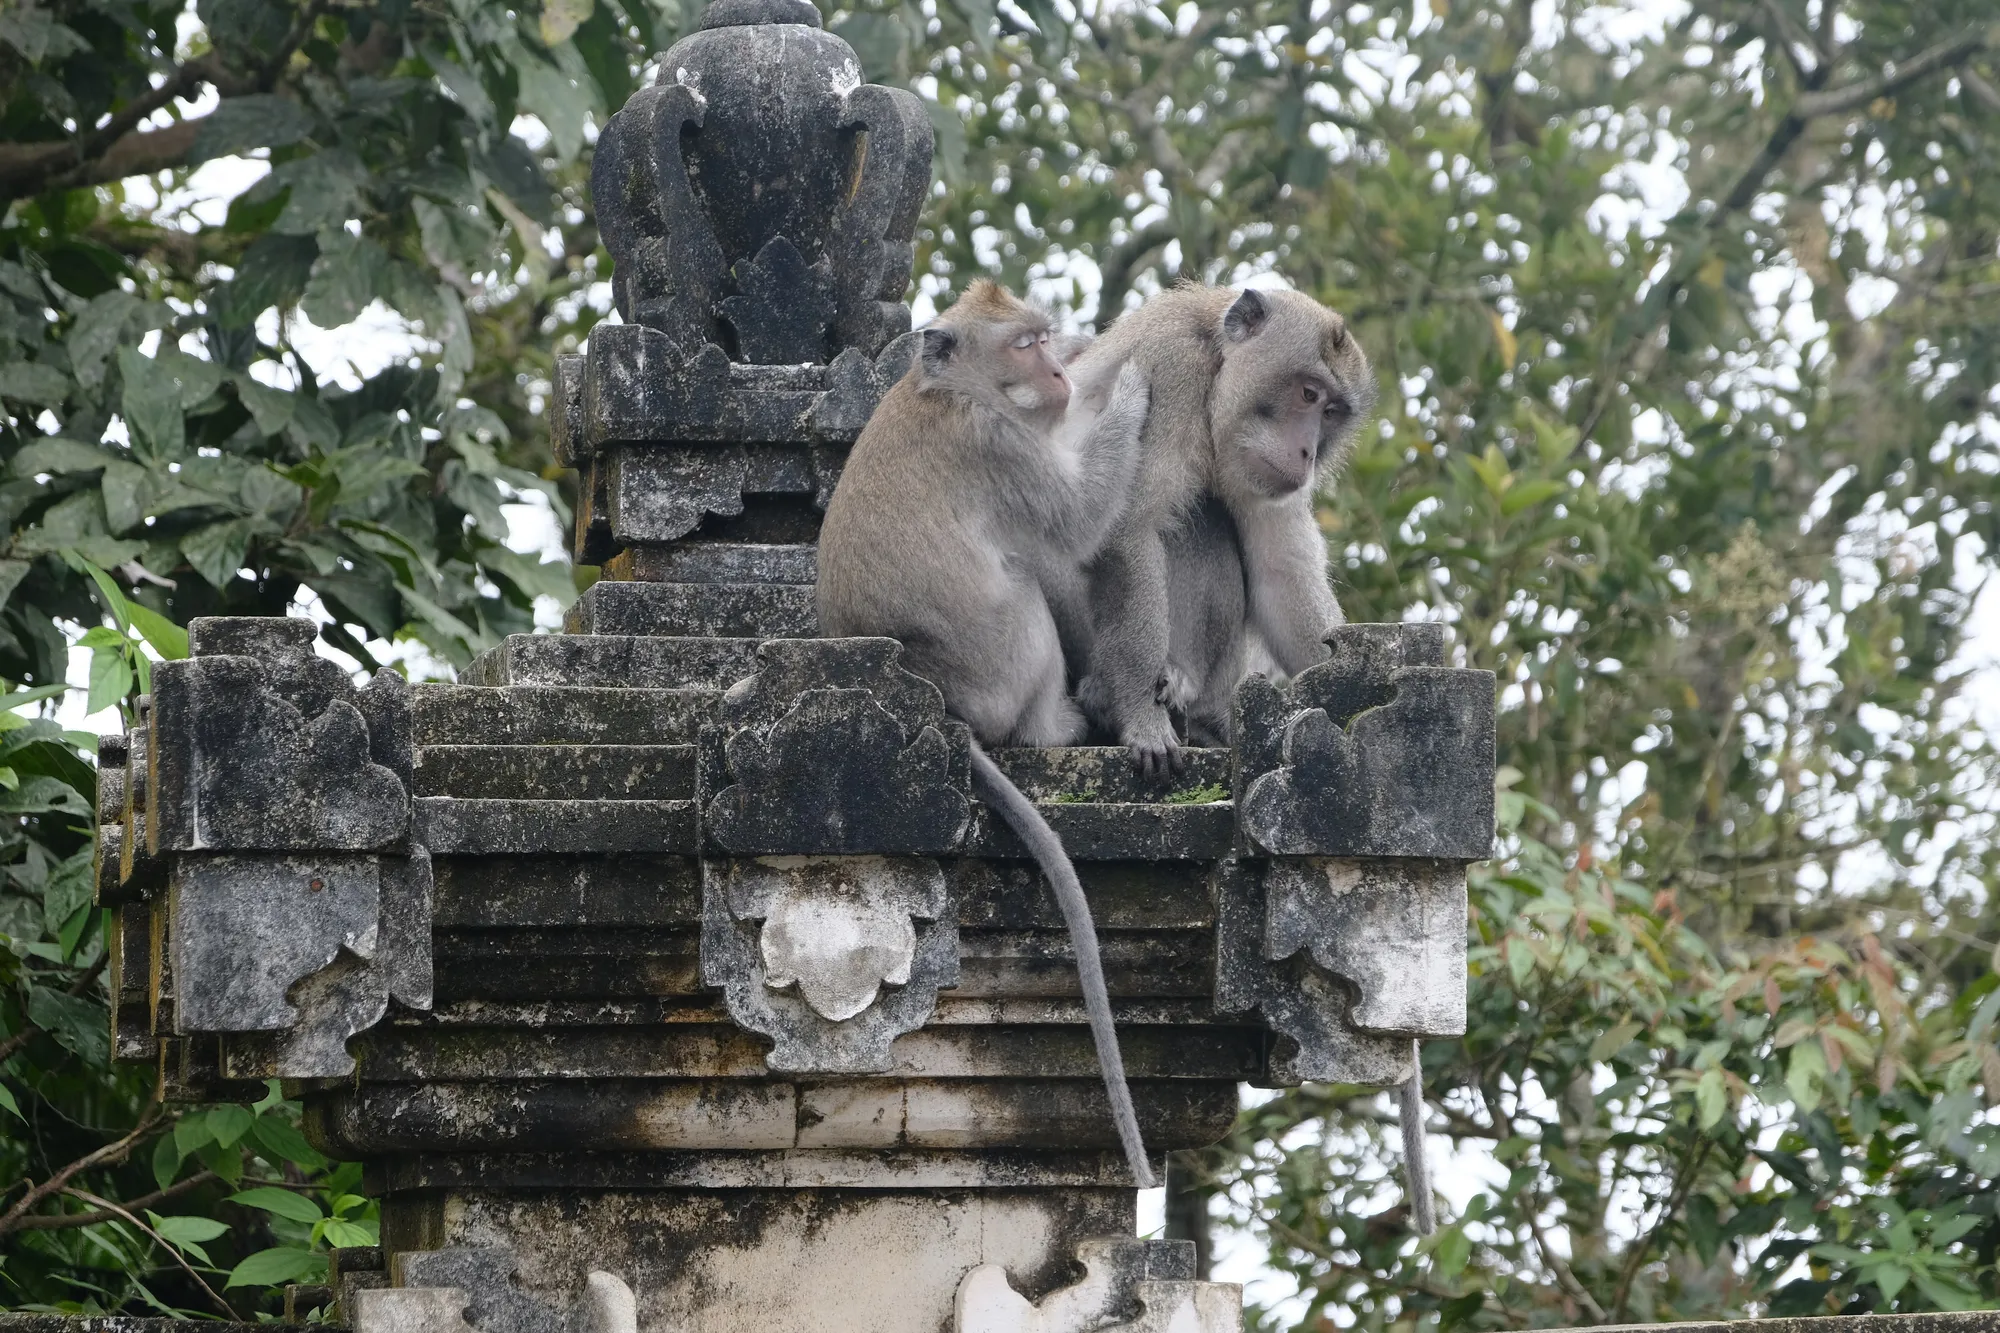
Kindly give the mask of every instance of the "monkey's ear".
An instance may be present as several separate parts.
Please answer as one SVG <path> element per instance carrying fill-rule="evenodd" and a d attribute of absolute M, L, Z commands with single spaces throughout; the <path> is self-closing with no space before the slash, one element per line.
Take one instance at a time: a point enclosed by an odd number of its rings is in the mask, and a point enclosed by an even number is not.
<path fill-rule="evenodd" d="M 1259 332 L 1268 318 L 1268 306 L 1256 289 L 1245 289 L 1229 307 L 1223 318 L 1223 329 L 1228 341 L 1241 342 Z"/>
<path fill-rule="evenodd" d="M 956 334 L 947 328 L 933 326 L 922 329 L 919 356 L 925 377 L 934 377 L 944 372 L 957 349 L 958 341 Z"/>

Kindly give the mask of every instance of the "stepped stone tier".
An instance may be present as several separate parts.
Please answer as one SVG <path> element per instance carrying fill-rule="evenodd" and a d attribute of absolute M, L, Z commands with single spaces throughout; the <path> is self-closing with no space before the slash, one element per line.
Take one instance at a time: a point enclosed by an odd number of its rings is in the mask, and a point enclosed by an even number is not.
<path fill-rule="evenodd" d="M 1055 1333 L 1105 1328 L 1214 1333 L 1241 1327 L 1238 1289 L 1197 1279 L 1190 1242 L 1135 1239 L 1136 1195 L 1111 1122 L 1061 914 L 1019 843 L 970 793 L 967 733 L 888 639 L 814 639 L 815 533 L 848 446 L 908 359 L 913 225 L 930 183 L 931 128 L 915 97 L 862 82 L 854 55 L 802 0 L 720 0 L 602 133 L 593 181 L 622 317 L 557 366 L 551 422 L 557 456 L 582 475 L 575 554 L 603 569 L 560 635 L 511 637 L 447 684 L 410 684 L 384 671 L 363 689 L 314 651 L 314 626 L 292 619 L 199 619 L 187 660 L 159 665 L 137 729 L 102 746 L 100 902 L 116 910 L 115 1037 L 120 1058 L 153 1062 L 176 1099 L 253 1098 L 275 1076 L 307 1105 L 307 1135 L 329 1155 L 363 1162 L 382 1209 L 381 1250 L 336 1252 L 327 1296 L 357 1331 Z M 1000 751 L 994 756 L 1061 833 L 1091 899 L 1141 1128 L 1154 1153 L 1211 1144 L 1231 1126 L 1241 1084 L 1394 1083 L 1411 1074 L 1415 1041 L 1461 1033 L 1465 1017 L 1465 867 L 1492 847 L 1493 677 L 1448 666 L 1442 626 L 1398 623 L 1335 630 L 1329 660 L 1280 686 L 1255 677 L 1239 694 L 1233 750 L 1199 750 L 1171 786 L 1145 785 L 1116 748 Z"/>

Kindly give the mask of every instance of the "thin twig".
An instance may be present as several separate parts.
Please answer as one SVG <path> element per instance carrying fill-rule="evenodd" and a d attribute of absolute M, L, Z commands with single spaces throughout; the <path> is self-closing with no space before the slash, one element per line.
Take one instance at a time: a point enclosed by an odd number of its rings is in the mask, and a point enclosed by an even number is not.
<path fill-rule="evenodd" d="M 87 1213 L 36 1215 L 23 1218 L 14 1227 L 20 1231 L 46 1231 L 79 1228 L 111 1220 L 114 1214 L 101 1210 Z M 205 1170 L 163 1189 L 126 1201 L 125 1206 L 134 1209 L 147 1208 L 220 1178 L 212 1171 Z"/>
<path fill-rule="evenodd" d="M 119 1205 L 82 1190 L 66 1187 L 62 1192 L 103 1209 L 122 1218 L 150 1236 L 164 1248 L 168 1254 L 202 1289 L 226 1316 L 233 1321 L 242 1322 L 241 1316 L 231 1307 L 181 1255 L 176 1247 L 150 1226 Z"/>
<path fill-rule="evenodd" d="M 1698 1133 L 1693 1152 L 1683 1161 L 1659 1218 L 1646 1234 L 1635 1241 L 1627 1257 L 1614 1293 L 1613 1304 L 1613 1319 L 1625 1319 L 1631 1286 L 1654 1244 L 1685 1202 L 1713 1142 L 1707 1135 Z"/>
<path fill-rule="evenodd" d="M 1542 1200 L 1538 1195 L 1529 1199 L 1525 1212 L 1527 1223 L 1544 1261 L 1556 1278 L 1559 1285 L 1586 1310 L 1595 1323 L 1608 1323 L 1607 1314 L 1575 1276 L 1569 1266 L 1554 1250 L 1539 1221 L 1538 1215 Z"/>
<path fill-rule="evenodd" d="M 25 1195 L 4 1215 L 0 1215 L 0 1236 L 13 1231 L 34 1205 L 65 1188 L 69 1180 L 84 1170 L 121 1160 L 151 1128 L 162 1110 L 162 1103 L 156 1098 L 147 1107 L 138 1124 L 127 1135 L 65 1166 L 41 1185 L 30 1187 Z"/>

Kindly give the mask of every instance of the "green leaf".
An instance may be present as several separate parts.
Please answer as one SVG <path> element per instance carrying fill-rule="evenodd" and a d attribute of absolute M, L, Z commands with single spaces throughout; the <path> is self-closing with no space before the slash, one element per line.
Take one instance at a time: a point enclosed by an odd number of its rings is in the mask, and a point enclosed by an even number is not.
<path fill-rule="evenodd" d="M 274 1163 L 293 1162 L 310 1169 L 317 1169 L 323 1166 L 327 1159 L 309 1145 L 295 1127 L 288 1122 L 269 1114 L 259 1116 L 253 1124 L 252 1133 L 263 1155 Z"/>
<path fill-rule="evenodd" d="M 142 355 L 136 347 L 127 345 L 117 351 L 122 380 L 122 411 L 135 443 L 151 450 L 155 457 L 173 457 L 184 451 L 185 425 L 181 402 L 181 383 L 168 362 Z"/>
<path fill-rule="evenodd" d="M 184 1156 L 178 1147 L 173 1134 L 165 1134 L 156 1142 L 151 1161 L 151 1167 L 157 1186 L 163 1190 L 171 1184 L 179 1172 Z"/>
<path fill-rule="evenodd" d="M 12 1113 L 16 1118 L 25 1121 L 25 1117 L 20 1108 L 13 1092 L 3 1084 L 0 1084 L 0 1108 Z"/>
<path fill-rule="evenodd" d="M 69 395 L 70 379 L 55 367 L 38 362 L 13 361 L 0 364 L 0 397 L 50 407 L 60 406 Z"/>
<path fill-rule="evenodd" d="M 90 1069 L 103 1070 L 109 1065 L 109 1017 L 104 1005 L 90 998 L 69 995 L 46 986 L 33 986 L 30 991 L 28 1013 L 30 1020 L 64 1047 L 79 1057 Z"/>
<path fill-rule="evenodd" d="M 318 1223 L 325 1215 L 315 1202 L 301 1194 L 275 1187 L 263 1186 L 243 1191 L 229 1197 L 228 1202 L 259 1209 L 290 1220 L 308 1224 Z"/>
<path fill-rule="evenodd" d="M 1592 1062 L 1604 1062 L 1624 1049 L 1643 1029 L 1643 1024 L 1635 1020 L 1628 1019 L 1618 1023 L 1599 1035 L 1593 1042 L 1589 1051 L 1589 1057 Z"/>
<path fill-rule="evenodd" d="M 132 673 L 126 661 L 126 651 L 122 645 L 116 648 L 98 648 L 93 652 L 89 669 L 89 689 L 86 714 L 94 714 L 117 705 L 131 692 L 133 681 Z"/>
<path fill-rule="evenodd" d="M 213 1133 L 206 1116 L 190 1114 L 182 1117 L 176 1124 L 174 1134 L 176 1146 L 182 1156 L 190 1155 L 213 1140 Z"/>
<path fill-rule="evenodd" d="M 0 711 L 7 711 L 11 712 L 47 699 L 58 697 L 67 692 L 70 687 L 66 684 L 52 684 L 0 695 Z"/>
<path fill-rule="evenodd" d="M 191 1216 L 177 1216 L 163 1217 L 149 1211 L 148 1217 L 155 1231 L 176 1245 L 211 1241 L 230 1231 L 229 1225 L 211 1218 Z"/>
<path fill-rule="evenodd" d="M 544 0 L 539 23 L 539 33 L 544 44 L 553 48 L 569 40 L 579 26 L 590 17 L 593 10 L 593 0 Z"/>
<path fill-rule="evenodd" d="M 300 308 L 321 328 L 332 329 L 351 322 L 380 294 L 388 273 L 388 256 L 371 241 L 340 231 L 327 231 L 318 236 L 319 256 L 313 265 Z"/>
<path fill-rule="evenodd" d="M 227 329 L 249 328 L 265 309 L 290 307 L 302 297 L 318 253 L 317 245 L 311 234 L 297 236 L 272 233 L 258 237 L 246 251 L 232 281 L 220 291 L 215 305 L 218 321 Z"/>
<path fill-rule="evenodd" d="M 325 1256 L 306 1249 L 278 1247 L 261 1251 L 246 1258 L 231 1272 L 224 1289 L 240 1286 L 272 1286 L 322 1277 L 326 1268 Z"/>
<path fill-rule="evenodd" d="M 358 160 L 344 150 L 325 150 L 309 157 L 288 162 L 274 171 L 273 176 L 290 191 L 287 203 L 271 229 L 276 233 L 298 236 L 312 236 L 339 229 L 359 211 L 361 188 L 369 176 Z"/>
<path fill-rule="evenodd" d="M 248 1132 L 255 1117 L 248 1108 L 237 1105 L 224 1105 L 211 1110 L 208 1115 L 209 1127 L 215 1142 L 224 1147 L 233 1146 Z"/>
<path fill-rule="evenodd" d="M 165 660 L 179 660 L 187 657 L 189 652 L 189 639 L 186 631 L 158 613 L 136 602 L 127 601 L 127 612 L 133 627 Z"/>
<path fill-rule="evenodd" d="M 1722 1118 L 1727 1108 L 1728 1100 L 1722 1071 L 1718 1068 L 1710 1068 L 1704 1072 L 1696 1083 L 1695 1094 L 1699 1116 L 1699 1126 L 1704 1130 L 1712 1129 Z"/>
<path fill-rule="evenodd" d="M 258 429 L 267 435 L 279 434 L 292 419 L 296 400 L 294 393 L 269 386 L 257 381 L 247 373 L 240 373 L 234 378 L 239 398 L 251 413 Z"/>
<path fill-rule="evenodd" d="M 243 520 L 229 520 L 205 527 L 183 537 L 180 543 L 182 554 L 202 577 L 218 590 L 227 588 L 245 564 L 252 533 L 250 525 Z"/>
<path fill-rule="evenodd" d="M 14 47 L 31 66 L 38 66 L 49 59 L 59 61 L 70 55 L 89 50 L 89 43 L 73 29 L 60 22 L 47 10 L 29 4 L 15 4 L 0 10 L 0 39 Z"/>
<path fill-rule="evenodd" d="M 198 121 L 199 128 L 188 161 L 191 166 L 217 157 L 240 154 L 250 149 L 289 146 L 307 137 L 315 127 L 315 116 L 294 99 L 273 94 L 252 94 L 225 98 L 209 114 Z"/>
<path fill-rule="evenodd" d="M 101 471 L 116 457 L 112 453 L 92 445 L 58 437 L 44 437 L 28 443 L 15 454 L 7 469 L 11 476 L 26 478 L 40 474 L 73 475 Z"/>
<path fill-rule="evenodd" d="M 1517 479 L 1513 485 L 1507 487 L 1500 501 L 1500 508 L 1503 515 L 1511 516 L 1568 490 L 1563 482 L 1546 479 L 1522 480 Z"/>
<path fill-rule="evenodd" d="M 1897 1263 L 1883 1263 L 1873 1266 L 1872 1279 L 1886 1301 L 1892 1302 L 1911 1277 L 1909 1269 Z"/>
<path fill-rule="evenodd" d="M 536 115 L 549 130 L 559 160 L 566 163 L 575 159 L 582 146 L 586 120 L 592 108 L 590 94 L 565 71 L 523 48 L 515 64 L 520 86 L 520 102 L 522 109 Z"/>
<path fill-rule="evenodd" d="M 356 1222 L 334 1219 L 326 1221 L 323 1230 L 323 1237 L 329 1245 L 345 1248 L 371 1247 L 379 1244 L 379 1225 L 371 1222 Z"/>

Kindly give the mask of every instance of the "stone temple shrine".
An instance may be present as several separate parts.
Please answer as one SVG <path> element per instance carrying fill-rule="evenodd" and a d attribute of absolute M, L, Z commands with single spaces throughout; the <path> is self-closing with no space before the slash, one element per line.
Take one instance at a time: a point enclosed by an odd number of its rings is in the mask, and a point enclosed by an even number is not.
<path fill-rule="evenodd" d="M 254 1099 L 273 1076 L 304 1101 L 316 1146 L 364 1165 L 383 1218 L 380 1250 L 335 1252 L 334 1317 L 359 1333 L 1074 1333 L 1102 1329 L 1219 1333 L 1241 1327 L 1239 1290 L 1196 1278 L 1191 1242 L 1136 1239 L 1136 1193 L 1111 1122 L 1061 914 L 1018 842 L 970 795 L 967 734 L 889 640 L 815 638 L 815 533 L 848 447 L 910 357 L 912 232 L 931 185 L 932 127 L 917 97 L 863 82 L 855 55 L 802 0 L 718 0 L 601 135 L 592 184 L 621 314 L 557 367 L 550 423 L 556 457 L 581 475 L 574 554 L 603 571 L 557 635 L 512 637 L 446 685 L 379 674 L 363 688 L 313 650 L 314 625 L 284 618 L 195 621 L 189 659 L 159 665 L 139 729 L 103 745 L 100 901 L 116 909 L 115 1036 L 120 1058 L 156 1063 L 172 1098 Z M 1465 1018 L 1465 865 L 1492 850 L 1493 677 L 1448 666 L 1442 626 L 1386 623 L 1336 630 L 1329 661 L 1280 686 L 1254 676 L 1239 693 L 1233 750 L 1199 750 L 1171 786 L 1145 786 L 1118 749 L 1015 750 L 994 756 L 1061 833 L 1091 898 L 1141 1129 L 1154 1153 L 1211 1144 L 1232 1125 L 1240 1086 L 1331 1080 L 1390 1086 L 1411 1073 L 1415 1040 L 1460 1034 Z"/>

